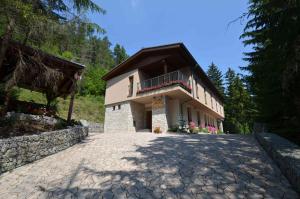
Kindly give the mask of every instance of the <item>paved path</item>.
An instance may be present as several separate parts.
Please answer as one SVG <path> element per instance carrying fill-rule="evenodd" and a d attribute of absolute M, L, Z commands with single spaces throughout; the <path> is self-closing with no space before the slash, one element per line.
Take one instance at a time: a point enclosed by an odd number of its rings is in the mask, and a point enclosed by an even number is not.
<path fill-rule="evenodd" d="M 216 136 L 212 135 L 157 135 L 149 133 L 141 133 L 137 134 L 92 134 L 82 143 L 56 154 L 6 173 L 0 176 L 0 199 L 40 198 L 176 198 L 285 198 L 291 199 L 299 197 L 291 188 L 289 183 L 281 174 L 279 170 L 258 145 L 252 137 L 235 135 Z"/>

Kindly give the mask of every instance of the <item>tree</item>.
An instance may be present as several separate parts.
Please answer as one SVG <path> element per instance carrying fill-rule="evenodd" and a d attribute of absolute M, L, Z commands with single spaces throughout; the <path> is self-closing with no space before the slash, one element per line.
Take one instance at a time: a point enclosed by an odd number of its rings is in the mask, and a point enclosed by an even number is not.
<path fill-rule="evenodd" d="M 117 65 L 119 64 L 128 58 L 128 54 L 127 56 L 126 51 L 124 47 L 118 44 L 116 44 L 114 48 L 114 53 L 113 51 L 115 63 Z"/>
<path fill-rule="evenodd" d="M 13 39 L 20 40 L 25 43 L 31 38 L 33 41 L 47 35 L 49 31 L 49 29 L 54 28 L 55 23 L 58 24 L 62 24 L 74 19 L 80 21 L 85 19 L 83 13 L 88 11 L 104 13 L 104 10 L 97 5 L 91 0 L 73 0 L 69 1 L 59 0 L 38 0 L 34 1 L 16 0 L 0 0 L 1 8 L 0 12 L 1 24 L 3 31 L 1 37 L 2 39 L 0 49 L 0 67 L 1 67 L 4 59 L 5 53 L 9 44 L 9 40 Z M 100 30 L 100 27 L 95 24 L 89 23 L 85 23 L 85 27 L 91 32 L 95 30 Z M 43 29 L 39 26 L 45 27 Z M 36 37 L 32 38 L 35 34 Z"/>
<path fill-rule="evenodd" d="M 241 133 L 245 134 L 250 133 L 252 122 L 251 116 L 252 114 L 251 99 L 250 95 L 247 90 L 239 75 L 237 75 L 230 67 L 225 75 L 226 85 L 227 86 L 225 94 L 225 116 L 224 127 L 225 131 L 232 133 Z"/>
<path fill-rule="evenodd" d="M 214 63 L 212 61 L 211 65 L 209 65 L 207 72 L 207 74 L 209 78 L 213 83 L 222 95 L 224 95 L 224 88 L 223 84 L 222 73 Z"/>
<path fill-rule="evenodd" d="M 300 132 L 300 74 L 299 70 L 300 60 L 300 0 L 287 1 L 283 0 L 268 0 L 250 0 L 248 16 L 250 19 L 246 25 L 244 34 L 240 37 L 244 39 L 244 44 L 253 46 L 252 52 L 245 53 L 249 65 L 243 68 L 250 74 L 246 78 L 248 82 L 259 112 L 257 120 L 268 124 L 271 132 L 280 132 L 281 130 L 295 132 Z"/>
<path fill-rule="evenodd" d="M 85 72 L 84 79 L 83 77 L 82 84 L 80 90 L 80 94 L 85 95 L 92 95 L 97 96 L 104 95 L 105 93 L 106 85 L 105 81 L 100 78 L 105 75 L 108 71 L 106 68 L 93 66 L 89 66 Z"/>

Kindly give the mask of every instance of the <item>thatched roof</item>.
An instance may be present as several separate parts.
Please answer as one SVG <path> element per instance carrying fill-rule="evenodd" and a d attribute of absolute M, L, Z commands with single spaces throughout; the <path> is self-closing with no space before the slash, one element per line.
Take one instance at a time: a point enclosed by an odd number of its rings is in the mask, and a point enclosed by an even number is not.
<path fill-rule="evenodd" d="M 0 68 L 0 82 L 5 83 L 7 87 L 17 86 L 31 90 L 45 93 L 53 98 L 58 97 L 64 97 L 70 94 L 75 89 L 77 80 L 85 67 L 83 65 L 63 59 L 25 45 L 23 45 L 17 42 L 11 41 L 9 46 L 6 52 L 6 56 L 4 62 Z"/>

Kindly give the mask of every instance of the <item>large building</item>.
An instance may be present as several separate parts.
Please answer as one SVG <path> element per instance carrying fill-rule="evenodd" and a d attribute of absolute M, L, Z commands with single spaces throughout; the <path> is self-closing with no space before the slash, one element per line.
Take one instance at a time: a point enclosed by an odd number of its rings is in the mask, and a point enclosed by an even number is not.
<path fill-rule="evenodd" d="M 144 131 L 147 129 L 152 131 L 158 127 L 164 132 L 173 127 L 188 123 L 192 121 L 198 126 L 213 126 L 223 131 L 222 122 L 224 118 L 223 99 L 221 95 L 190 53 L 182 43 L 178 43 L 168 45 L 146 48 L 142 49 L 122 63 L 115 67 L 102 78 L 107 82 L 105 101 L 105 115 L 104 132 L 133 132 Z"/>

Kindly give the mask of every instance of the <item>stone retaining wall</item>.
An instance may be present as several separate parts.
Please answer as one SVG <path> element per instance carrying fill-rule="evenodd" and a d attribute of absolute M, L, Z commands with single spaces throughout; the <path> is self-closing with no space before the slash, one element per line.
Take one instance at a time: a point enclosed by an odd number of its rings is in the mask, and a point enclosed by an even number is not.
<path fill-rule="evenodd" d="M 42 158 L 49 155 L 56 153 L 69 147 L 79 142 L 85 138 L 88 134 L 88 128 L 84 127 L 72 127 L 72 128 L 55 131 L 49 132 L 45 132 L 38 135 L 23 136 L 4 139 L 0 139 L 0 174 L 26 164 Z"/>
<path fill-rule="evenodd" d="M 267 133 L 254 133 L 254 135 L 258 141 L 279 167 L 284 175 L 285 175 L 295 189 L 296 191 L 300 192 L 300 147 L 279 136 L 275 134 Z"/>

